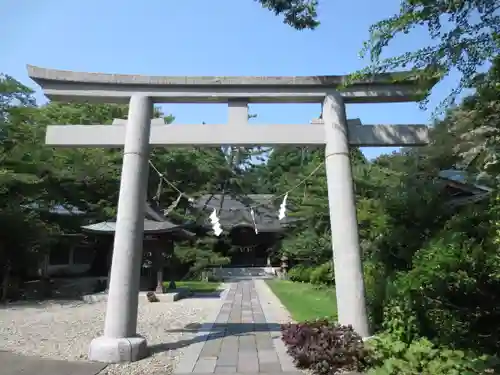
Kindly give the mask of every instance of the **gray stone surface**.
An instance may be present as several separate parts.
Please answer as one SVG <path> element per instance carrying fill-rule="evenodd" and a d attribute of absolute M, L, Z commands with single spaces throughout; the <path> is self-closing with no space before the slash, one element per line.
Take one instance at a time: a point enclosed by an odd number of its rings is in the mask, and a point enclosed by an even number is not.
<path fill-rule="evenodd" d="M 37 357 L 25 356 L 9 352 L 0 351 L 0 360 L 1 368 L 0 373 L 3 375 L 95 375 L 105 368 L 105 364 L 93 362 L 75 362 L 47 359 Z"/>
<path fill-rule="evenodd" d="M 148 356 L 149 352 L 145 338 L 139 336 L 122 338 L 114 338 L 102 336 L 96 338 L 91 341 L 89 348 L 88 358 L 93 361 L 108 363 L 116 363 L 133 362 L 138 361 Z"/>
<path fill-rule="evenodd" d="M 236 374 L 301 374 L 293 365 L 292 361 L 280 343 L 279 322 L 266 320 L 266 312 L 269 308 L 263 308 L 255 283 L 264 281 L 250 280 L 242 280 L 231 284 L 223 304 L 216 319 L 210 330 L 204 332 L 206 338 L 197 358 L 190 356 L 181 358 L 179 365 L 175 368 L 175 373 Z M 273 315 L 267 314 L 273 319 Z M 264 288 L 260 284 L 260 289 Z"/>
<path fill-rule="evenodd" d="M 166 126 L 151 126 L 150 146 L 155 147 L 167 146 L 172 147 L 191 147 L 196 144 L 202 147 L 217 146 L 221 144 L 229 144 L 239 146 L 311 145 L 315 146 L 324 145 L 326 141 L 324 127 L 306 124 L 269 124 L 230 126 L 223 124 L 185 124 L 177 124 Z M 46 144 L 56 147 L 123 147 L 125 139 L 124 126 L 120 125 L 51 125 L 47 128 L 46 139 Z M 372 125 L 366 124 L 362 126 L 349 126 L 349 142 L 351 146 L 368 147 L 394 147 L 415 145 L 422 146 L 428 144 L 429 140 L 427 125 Z"/>
<path fill-rule="evenodd" d="M 325 76 L 152 76 L 128 74 L 118 74 L 83 72 L 51 69 L 44 68 L 31 65 L 27 65 L 28 75 L 34 80 L 60 81 L 90 83 L 101 83 L 127 85 L 181 85 L 224 86 L 247 85 L 292 86 L 330 86 L 335 87 L 344 83 L 348 78 L 348 76 L 331 75 Z M 363 80 L 354 81 L 353 84 L 363 85 L 372 84 L 384 84 L 391 85 L 398 81 L 403 81 L 408 84 L 416 84 L 418 81 L 416 75 L 410 72 L 397 72 L 389 73 L 379 74 Z M 435 80 L 429 80 L 430 84 Z"/>
<path fill-rule="evenodd" d="M 438 80 L 430 79 L 425 82 L 416 80 L 414 75 L 406 72 L 375 75 L 366 80 L 352 81 L 345 85 L 347 76 L 274 76 L 269 77 L 257 76 L 230 77 L 226 76 L 150 76 L 78 72 L 48 69 L 28 65 L 28 75 L 43 88 L 45 95 L 53 100 L 119 103 L 127 103 L 130 97 L 139 92 L 152 98 L 157 103 L 227 103 L 231 101 L 240 101 L 242 97 L 250 103 L 319 103 L 329 91 L 341 88 L 342 94 L 350 103 L 402 102 L 421 100 L 425 94 Z"/>
<path fill-rule="evenodd" d="M 338 322 L 343 325 L 352 325 L 353 329 L 362 337 L 369 337 L 370 335 L 367 313 L 361 252 L 357 221 L 353 179 L 350 159 L 346 156 L 349 152 L 349 140 L 346 132 L 347 128 L 345 106 L 342 96 L 337 93 L 332 93 L 326 96 L 323 106 L 323 119 L 325 123 L 325 134 L 327 141 L 325 149 L 325 167 L 330 214 L 332 246 L 336 292 Z"/>

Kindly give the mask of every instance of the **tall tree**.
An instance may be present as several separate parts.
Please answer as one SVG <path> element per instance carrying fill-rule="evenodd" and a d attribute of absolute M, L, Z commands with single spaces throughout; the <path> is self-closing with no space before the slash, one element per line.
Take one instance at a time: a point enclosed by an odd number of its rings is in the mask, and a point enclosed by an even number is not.
<path fill-rule="evenodd" d="M 500 0 L 402 0 L 399 12 L 380 21 L 369 27 L 369 37 L 361 50 L 362 56 L 369 56 L 371 64 L 352 77 L 401 69 L 423 69 L 422 76 L 445 76 L 455 69 L 461 74 L 461 78 L 450 94 L 443 102 L 443 108 L 454 102 L 458 93 L 472 86 L 478 69 L 486 63 L 490 62 L 500 53 Z M 258 0 L 262 5 L 275 13 L 284 17 L 284 22 L 299 30 L 316 28 L 319 24 L 316 13 L 317 1 L 299 0 Z M 425 28 L 433 43 L 421 48 L 411 49 L 397 56 L 391 56 L 388 49 L 395 37 Z"/>
<path fill-rule="evenodd" d="M 370 36 L 363 48 L 362 54 L 369 55 L 372 64 L 364 72 L 374 73 L 404 68 L 424 69 L 425 74 L 435 74 L 435 67 L 438 67 L 442 74 L 447 75 L 455 68 L 461 75 L 460 81 L 443 104 L 449 104 L 455 100 L 457 94 L 464 89 L 472 86 L 479 68 L 486 63 L 491 62 L 500 53 L 500 0 L 460 0 L 456 1 L 444 0 L 402 0 L 399 13 L 378 22 L 369 28 Z M 382 57 L 393 39 L 401 34 L 407 34 L 418 28 L 425 28 L 432 40 L 433 44 L 414 50 L 410 50 L 398 56 Z"/>
<path fill-rule="evenodd" d="M 43 196 L 47 186 L 44 180 L 40 175 L 39 153 L 34 150 L 37 144 L 37 129 L 31 127 L 30 121 L 36 111 L 35 103 L 31 90 L 11 77 L 0 75 L 0 217 L 0 275 L 2 283 L 1 288 L 0 300 L 4 302 L 12 285 L 17 283 L 11 276 L 21 274 L 32 265 L 31 260 L 36 258 L 37 253 L 44 251 L 45 245 L 49 242 L 51 232 L 57 230 L 56 226 L 44 222 L 37 213 L 29 208 L 35 201 L 34 197 Z"/>

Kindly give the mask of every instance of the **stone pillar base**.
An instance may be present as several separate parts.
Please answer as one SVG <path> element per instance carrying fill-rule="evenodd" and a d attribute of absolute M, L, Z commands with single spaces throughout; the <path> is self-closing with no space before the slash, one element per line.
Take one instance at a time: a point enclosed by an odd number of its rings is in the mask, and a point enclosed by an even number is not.
<path fill-rule="evenodd" d="M 113 363 L 134 362 L 142 359 L 148 356 L 149 352 L 146 339 L 140 336 L 134 336 L 136 337 L 122 338 L 99 337 L 92 340 L 89 349 L 88 360 L 106 363 Z"/>

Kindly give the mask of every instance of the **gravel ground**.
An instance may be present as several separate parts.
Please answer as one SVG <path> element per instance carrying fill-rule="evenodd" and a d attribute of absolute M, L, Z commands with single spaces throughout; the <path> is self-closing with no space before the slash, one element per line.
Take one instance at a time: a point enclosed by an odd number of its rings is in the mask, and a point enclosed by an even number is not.
<path fill-rule="evenodd" d="M 56 359 L 75 360 L 85 360 L 90 342 L 93 338 L 102 335 L 106 303 L 102 302 L 90 304 L 79 302 L 48 301 L 38 304 L 19 304 L 0 309 L 0 350 L 7 350 L 21 354 L 39 356 Z M 102 375 L 124 374 L 128 375 L 157 374 L 169 374 L 182 352 L 183 348 L 196 333 L 192 331 L 174 332 L 182 329 L 187 325 L 204 321 L 204 319 L 220 309 L 223 300 L 215 298 L 193 298 L 170 303 L 151 303 L 140 299 L 139 306 L 138 333 L 144 336 L 152 349 L 153 355 L 141 361 L 129 364 L 111 365 L 102 371 Z"/>

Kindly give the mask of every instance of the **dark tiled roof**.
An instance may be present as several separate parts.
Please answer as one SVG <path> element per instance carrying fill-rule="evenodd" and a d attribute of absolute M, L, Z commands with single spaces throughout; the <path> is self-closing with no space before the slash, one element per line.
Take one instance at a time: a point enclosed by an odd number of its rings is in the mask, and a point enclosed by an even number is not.
<path fill-rule="evenodd" d="M 465 171 L 454 169 L 447 170 L 443 170 L 438 173 L 438 176 L 442 179 L 446 181 L 446 188 L 451 196 L 448 203 L 449 206 L 461 206 L 478 202 L 488 198 L 492 190 L 491 188 L 483 185 L 476 184 L 470 181 L 473 176 L 469 176 Z"/>
<path fill-rule="evenodd" d="M 227 230 L 241 226 L 254 227 L 249 207 L 254 206 L 258 206 L 254 209 L 255 219 L 255 223 L 258 230 L 263 232 L 268 231 L 282 231 L 292 220 L 286 216 L 281 222 L 278 218 L 278 209 L 281 199 L 274 201 L 275 205 L 270 201 L 273 197 L 272 195 L 262 194 L 253 194 L 242 196 L 235 196 L 227 195 L 217 194 L 208 194 L 201 197 L 192 204 L 198 210 L 202 209 L 206 203 L 208 207 L 205 210 L 205 225 L 210 227 L 210 221 L 208 217 L 211 213 L 214 207 L 218 209 L 218 214 L 222 228 Z"/>
<path fill-rule="evenodd" d="M 438 174 L 439 177 L 445 180 L 451 181 L 456 183 L 465 191 L 473 193 L 487 193 L 492 191 L 493 189 L 487 186 L 475 183 L 470 181 L 474 176 L 469 176 L 465 171 L 453 169 L 449 169 L 447 170 L 441 170 Z"/>
<path fill-rule="evenodd" d="M 194 237 L 194 234 L 184 229 L 183 226 L 177 225 L 168 220 L 162 213 L 148 202 L 146 204 L 144 224 L 144 230 L 145 234 L 154 234 L 174 232 L 181 235 L 186 238 Z M 89 232 L 107 234 L 111 234 L 115 232 L 116 226 L 116 221 L 107 221 L 89 225 L 81 226 L 82 230 Z"/>

